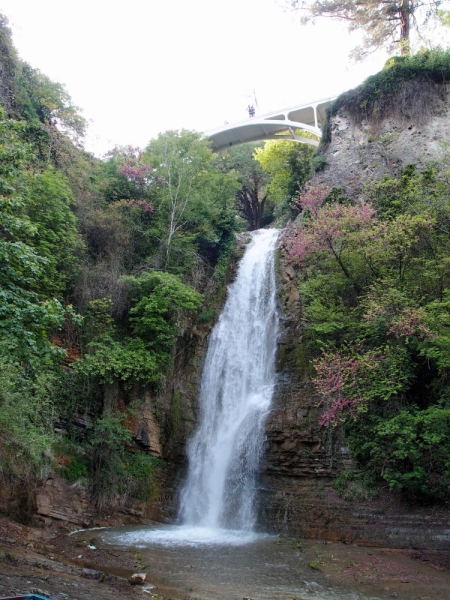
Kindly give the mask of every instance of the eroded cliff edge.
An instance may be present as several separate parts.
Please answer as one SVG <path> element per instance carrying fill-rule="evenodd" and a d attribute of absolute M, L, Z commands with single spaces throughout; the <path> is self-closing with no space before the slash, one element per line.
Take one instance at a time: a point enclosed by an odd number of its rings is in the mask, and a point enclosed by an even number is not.
<path fill-rule="evenodd" d="M 313 184 L 324 184 L 333 188 L 340 188 L 344 195 L 354 201 L 364 196 L 364 189 L 367 183 L 380 180 L 384 176 L 398 177 L 403 169 L 410 164 L 415 164 L 418 170 L 423 169 L 432 162 L 440 163 L 448 152 L 448 142 L 450 138 L 450 85 L 446 83 L 437 84 L 431 81 L 419 86 L 406 83 L 397 106 L 393 105 L 384 115 L 374 109 L 371 113 L 355 109 L 351 91 L 342 95 L 338 107 L 332 110 L 325 127 L 323 144 L 319 154 L 322 167 L 316 174 L 313 180 Z"/>

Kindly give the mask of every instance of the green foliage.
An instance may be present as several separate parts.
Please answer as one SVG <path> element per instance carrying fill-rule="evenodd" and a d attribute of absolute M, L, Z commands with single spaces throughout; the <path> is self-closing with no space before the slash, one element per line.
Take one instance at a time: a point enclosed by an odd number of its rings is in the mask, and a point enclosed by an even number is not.
<path fill-rule="evenodd" d="M 222 242 L 220 250 L 218 259 L 215 267 L 214 274 L 214 278 L 218 285 L 224 285 L 230 264 L 232 255 L 235 245 L 235 235 L 227 235 Z"/>
<path fill-rule="evenodd" d="M 64 469 L 63 473 L 68 480 L 73 483 L 82 479 L 87 479 L 89 472 L 89 467 L 88 462 L 86 458 L 81 456 L 72 456 L 69 464 Z"/>
<path fill-rule="evenodd" d="M 125 426 L 126 414 L 120 413 L 114 415 L 108 414 L 97 420 L 92 429 L 89 440 L 92 472 L 91 486 L 92 497 L 99 509 L 116 501 L 121 491 L 121 481 L 120 472 L 123 467 L 123 461 L 126 446 L 131 440 L 131 433 Z"/>
<path fill-rule="evenodd" d="M 371 415 L 360 421 L 348 425 L 348 438 L 353 453 L 373 472 L 379 474 L 388 484 L 390 488 L 404 491 L 411 500 L 424 501 L 448 499 L 448 487 L 450 483 L 449 439 L 450 423 L 450 409 L 434 406 L 421 411 L 416 405 L 401 409 L 396 415 L 391 413 L 385 416 Z"/>
<path fill-rule="evenodd" d="M 205 323 L 209 322 L 213 319 L 215 315 L 215 311 L 214 307 L 210 306 L 208 306 L 201 312 L 198 318 L 199 323 Z"/>
<path fill-rule="evenodd" d="M 134 379 L 156 384 L 167 367 L 178 331 L 178 316 L 180 310 L 195 310 L 201 305 L 202 295 L 182 283 L 178 277 L 169 273 L 152 271 L 144 273 L 138 277 L 130 276 L 124 277 L 124 281 L 130 286 L 133 299 L 129 314 L 129 321 L 133 336 L 120 335 L 108 312 L 112 303 L 106 299 L 101 299 L 91 302 L 87 317 L 87 323 L 95 322 L 95 326 L 88 330 L 91 335 L 89 345 L 90 351 L 73 366 L 77 371 L 86 375 L 100 377 L 102 381 L 111 383 L 116 379 L 127 381 Z"/>
<path fill-rule="evenodd" d="M 101 387 L 99 383 L 99 378 L 90 376 L 84 373 L 80 373 L 72 369 L 62 369 L 58 368 L 53 396 L 55 412 L 65 423 L 65 428 L 69 437 L 77 436 L 78 431 L 74 423 L 80 415 L 93 415 L 98 414 L 102 406 L 103 400 Z"/>
<path fill-rule="evenodd" d="M 39 291 L 47 296 L 55 295 L 60 296 L 65 290 L 68 284 L 77 275 L 83 244 L 81 237 L 77 230 L 75 216 L 71 209 L 74 203 L 74 199 L 66 178 L 53 167 L 48 167 L 41 173 L 28 176 L 24 183 L 24 192 L 27 197 L 27 213 L 30 220 L 36 228 L 36 236 L 30 242 L 40 256 L 46 258 L 39 287 Z"/>
<path fill-rule="evenodd" d="M 165 466 L 164 461 L 149 455 L 141 454 L 126 453 L 124 459 L 124 482 L 122 485 L 126 486 L 127 492 L 125 495 L 145 501 L 153 498 L 157 490 L 157 482 L 158 484 L 156 469 Z"/>
<path fill-rule="evenodd" d="M 86 313 L 84 317 L 84 326 L 89 340 L 98 338 L 102 336 L 110 335 L 114 330 L 114 320 L 111 314 L 113 306 L 112 300 L 109 298 L 99 298 L 90 302 Z"/>
<path fill-rule="evenodd" d="M 95 377 L 99 377 L 102 382 L 111 383 L 117 379 L 128 381 L 132 379 L 140 380 L 149 383 L 156 383 L 161 377 L 161 365 L 158 360 L 160 358 L 149 352 L 143 340 L 139 338 L 126 338 L 119 341 L 107 336 L 103 336 L 93 341 L 89 345 L 93 352 L 92 354 L 87 354 L 81 359 L 75 363 L 73 367 L 78 373 Z"/>
<path fill-rule="evenodd" d="M 316 385 L 323 426 L 344 426 L 351 451 L 360 461 L 363 475 L 387 482 L 391 489 L 401 490 L 408 498 L 417 501 L 448 500 L 448 450 L 446 441 L 450 435 L 448 413 L 448 383 L 450 346 L 449 309 L 450 282 L 448 269 L 450 252 L 447 172 L 444 159 L 441 170 L 432 165 L 420 173 L 412 166 L 407 167 L 397 180 L 386 178 L 367 187 L 366 194 L 378 210 L 374 211 L 370 205 L 350 206 L 329 198 L 324 204 L 318 194 L 308 193 L 298 201 L 309 211 L 301 224 L 294 227 L 287 244 L 299 267 L 304 320 L 309 354 L 315 355 Z"/>
<path fill-rule="evenodd" d="M 51 465 L 51 449 L 54 438 L 53 429 L 53 397 L 55 382 L 55 374 L 47 369 L 34 376 L 27 375 L 19 366 L 12 366 L 10 361 L 0 355 L 0 477 L 9 477 L 13 476 L 18 480 L 26 481 L 35 479 L 47 472 Z"/>
<path fill-rule="evenodd" d="M 371 499 L 375 496 L 376 490 L 375 482 L 374 481 L 367 472 L 362 472 L 343 470 L 336 478 L 333 483 L 333 485 L 337 491 L 339 497 L 347 501 L 363 502 Z"/>
<path fill-rule="evenodd" d="M 163 461 L 154 457 L 142 454 L 135 454 L 128 449 L 131 439 L 131 434 L 124 424 L 129 414 L 106 415 L 97 421 L 89 439 L 89 454 L 92 460 L 91 465 L 91 490 L 94 501 L 99 509 L 115 503 L 120 499 L 135 498 L 142 500 L 150 500 L 156 489 L 157 481 L 155 469 L 164 465 Z"/>
<path fill-rule="evenodd" d="M 64 441 L 57 444 L 57 453 L 59 456 L 59 462 L 60 466 L 57 468 L 57 472 L 71 483 L 80 482 L 85 482 L 88 480 L 90 473 L 90 464 L 84 449 L 66 439 Z"/>
<path fill-rule="evenodd" d="M 156 353 L 160 358 L 161 362 L 167 361 L 177 334 L 177 312 L 182 309 L 189 310 L 194 310 L 200 307 L 202 300 L 202 295 L 182 283 L 178 277 L 172 274 L 153 271 L 144 273 L 139 277 L 127 277 L 126 281 L 131 284 L 134 291 L 136 302 L 130 310 L 130 321 L 133 333 L 145 341 L 146 347 Z"/>
<path fill-rule="evenodd" d="M 125 280 L 132 286 L 137 302 L 130 310 L 130 319 L 135 333 L 147 339 L 149 344 L 165 346 L 166 341 L 170 343 L 173 342 L 173 327 L 175 314 L 178 309 L 194 310 L 200 306 L 202 299 L 202 295 L 182 283 L 178 277 L 169 273 L 165 273 L 154 271 L 149 271 L 137 277 L 128 276 Z"/>
<path fill-rule="evenodd" d="M 31 121 L 37 120 L 44 124 L 58 124 L 64 132 L 71 135 L 77 141 L 84 136 L 86 124 L 84 118 L 80 116 L 78 108 L 72 105 L 71 99 L 63 85 L 52 81 L 37 69 L 33 69 L 26 63 L 20 62 L 15 82 L 15 94 L 16 110 L 20 111 L 20 115 Z"/>
<path fill-rule="evenodd" d="M 208 142 L 195 132 L 183 130 L 165 132 L 149 143 L 144 153 L 145 160 L 154 166 L 154 175 L 162 183 L 155 189 L 153 199 L 155 210 L 154 216 L 147 234 L 156 242 L 153 247 L 153 252 L 158 256 L 160 268 L 182 275 L 195 266 L 197 262 L 197 254 L 200 247 L 213 243 L 218 239 L 216 226 L 223 222 L 224 215 L 232 210 L 232 201 L 237 185 L 233 175 L 215 170 L 214 157 L 208 146 Z"/>
<path fill-rule="evenodd" d="M 311 160 L 311 165 L 314 172 L 318 172 L 323 170 L 327 164 L 326 161 L 325 157 L 320 154 L 316 154 Z M 325 136 L 326 138 L 326 133 Z"/>
<path fill-rule="evenodd" d="M 272 140 L 265 142 L 264 148 L 256 148 L 254 154 L 256 159 L 271 179 L 267 187 L 267 194 L 269 199 L 278 204 L 287 199 L 291 200 L 299 191 L 311 176 L 311 162 L 314 151 L 314 147 L 304 144 L 287 141 L 277 141 Z"/>
<path fill-rule="evenodd" d="M 243 144 L 222 151 L 217 158 L 218 166 L 223 172 L 235 177 L 238 183 L 238 185 L 235 191 L 236 207 L 241 215 L 247 223 L 249 230 L 256 230 L 262 226 L 265 213 L 267 193 L 268 176 L 255 158 L 254 154 L 259 144 Z"/>
<path fill-rule="evenodd" d="M 54 130 L 47 139 L 48 142 L 56 133 L 57 128 L 77 143 L 84 137 L 86 126 L 86 122 L 79 112 L 79 108 L 73 105 L 70 97 L 64 86 L 51 80 L 37 69 L 33 68 L 19 58 L 12 44 L 10 31 L 6 17 L 0 14 L 0 53 L 2 64 L 2 77 L 4 84 L 2 95 L 8 116 L 15 119 L 26 120 L 36 131 L 45 132 L 45 128 Z"/>
<path fill-rule="evenodd" d="M 67 312 L 76 317 L 71 307 L 64 308 L 57 298 L 41 299 L 38 293 L 45 285 L 45 270 L 48 260 L 36 252 L 31 244 L 40 231 L 27 213 L 31 202 L 25 195 L 21 181 L 22 170 L 28 157 L 29 149 L 21 141 L 19 136 L 23 128 L 19 122 L 1 119 L 0 113 L 0 184 L 0 260 L 2 267 L 0 274 L 0 330 L 2 335 L 0 352 L 7 354 L 12 361 L 25 361 L 36 367 L 43 360 L 49 361 L 55 356 L 61 355 L 61 351 L 49 342 L 48 335 L 50 331 L 60 328 Z"/>

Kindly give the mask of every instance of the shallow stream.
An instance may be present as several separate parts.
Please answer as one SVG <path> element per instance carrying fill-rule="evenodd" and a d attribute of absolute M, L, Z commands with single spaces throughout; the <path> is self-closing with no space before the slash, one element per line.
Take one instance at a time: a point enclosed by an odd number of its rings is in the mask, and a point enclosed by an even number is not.
<path fill-rule="evenodd" d="M 254 533 L 189 527 L 155 525 L 147 527 L 127 527 L 106 529 L 95 533 L 97 547 L 133 550 L 139 556 L 149 584 L 148 593 L 172 599 L 223 600 L 387 600 L 393 598 L 404 600 L 448 600 L 450 596 L 450 578 L 445 574 L 403 556 L 384 555 L 382 550 L 353 547 L 331 542 L 307 542 Z"/>

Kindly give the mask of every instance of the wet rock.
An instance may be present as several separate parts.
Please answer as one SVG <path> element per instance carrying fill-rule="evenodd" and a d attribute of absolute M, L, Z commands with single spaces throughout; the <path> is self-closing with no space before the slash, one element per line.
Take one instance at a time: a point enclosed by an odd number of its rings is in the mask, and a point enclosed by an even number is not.
<path fill-rule="evenodd" d="M 102 578 L 103 574 L 102 572 L 94 569 L 83 568 L 81 572 L 81 576 L 87 579 L 98 580 Z"/>
<path fill-rule="evenodd" d="M 134 573 L 131 577 L 129 582 L 133 585 L 143 585 L 145 581 L 147 576 L 146 573 Z"/>

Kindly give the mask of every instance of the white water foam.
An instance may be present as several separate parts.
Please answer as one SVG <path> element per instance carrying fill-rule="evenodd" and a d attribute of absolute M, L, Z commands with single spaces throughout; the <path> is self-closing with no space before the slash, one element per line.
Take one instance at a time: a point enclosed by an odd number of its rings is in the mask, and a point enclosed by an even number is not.
<path fill-rule="evenodd" d="M 266 538 L 271 536 L 247 531 L 193 526 L 163 526 L 155 528 L 151 527 L 145 529 L 141 528 L 137 530 L 131 531 L 114 530 L 109 532 L 103 539 L 106 543 L 114 545 L 132 546 L 138 548 L 144 548 L 155 545 L 166 546 L 190 546 L 194 547 L 206 545 L 225 546 L 240 546 L 252 543 L 257 540 Z"/>

